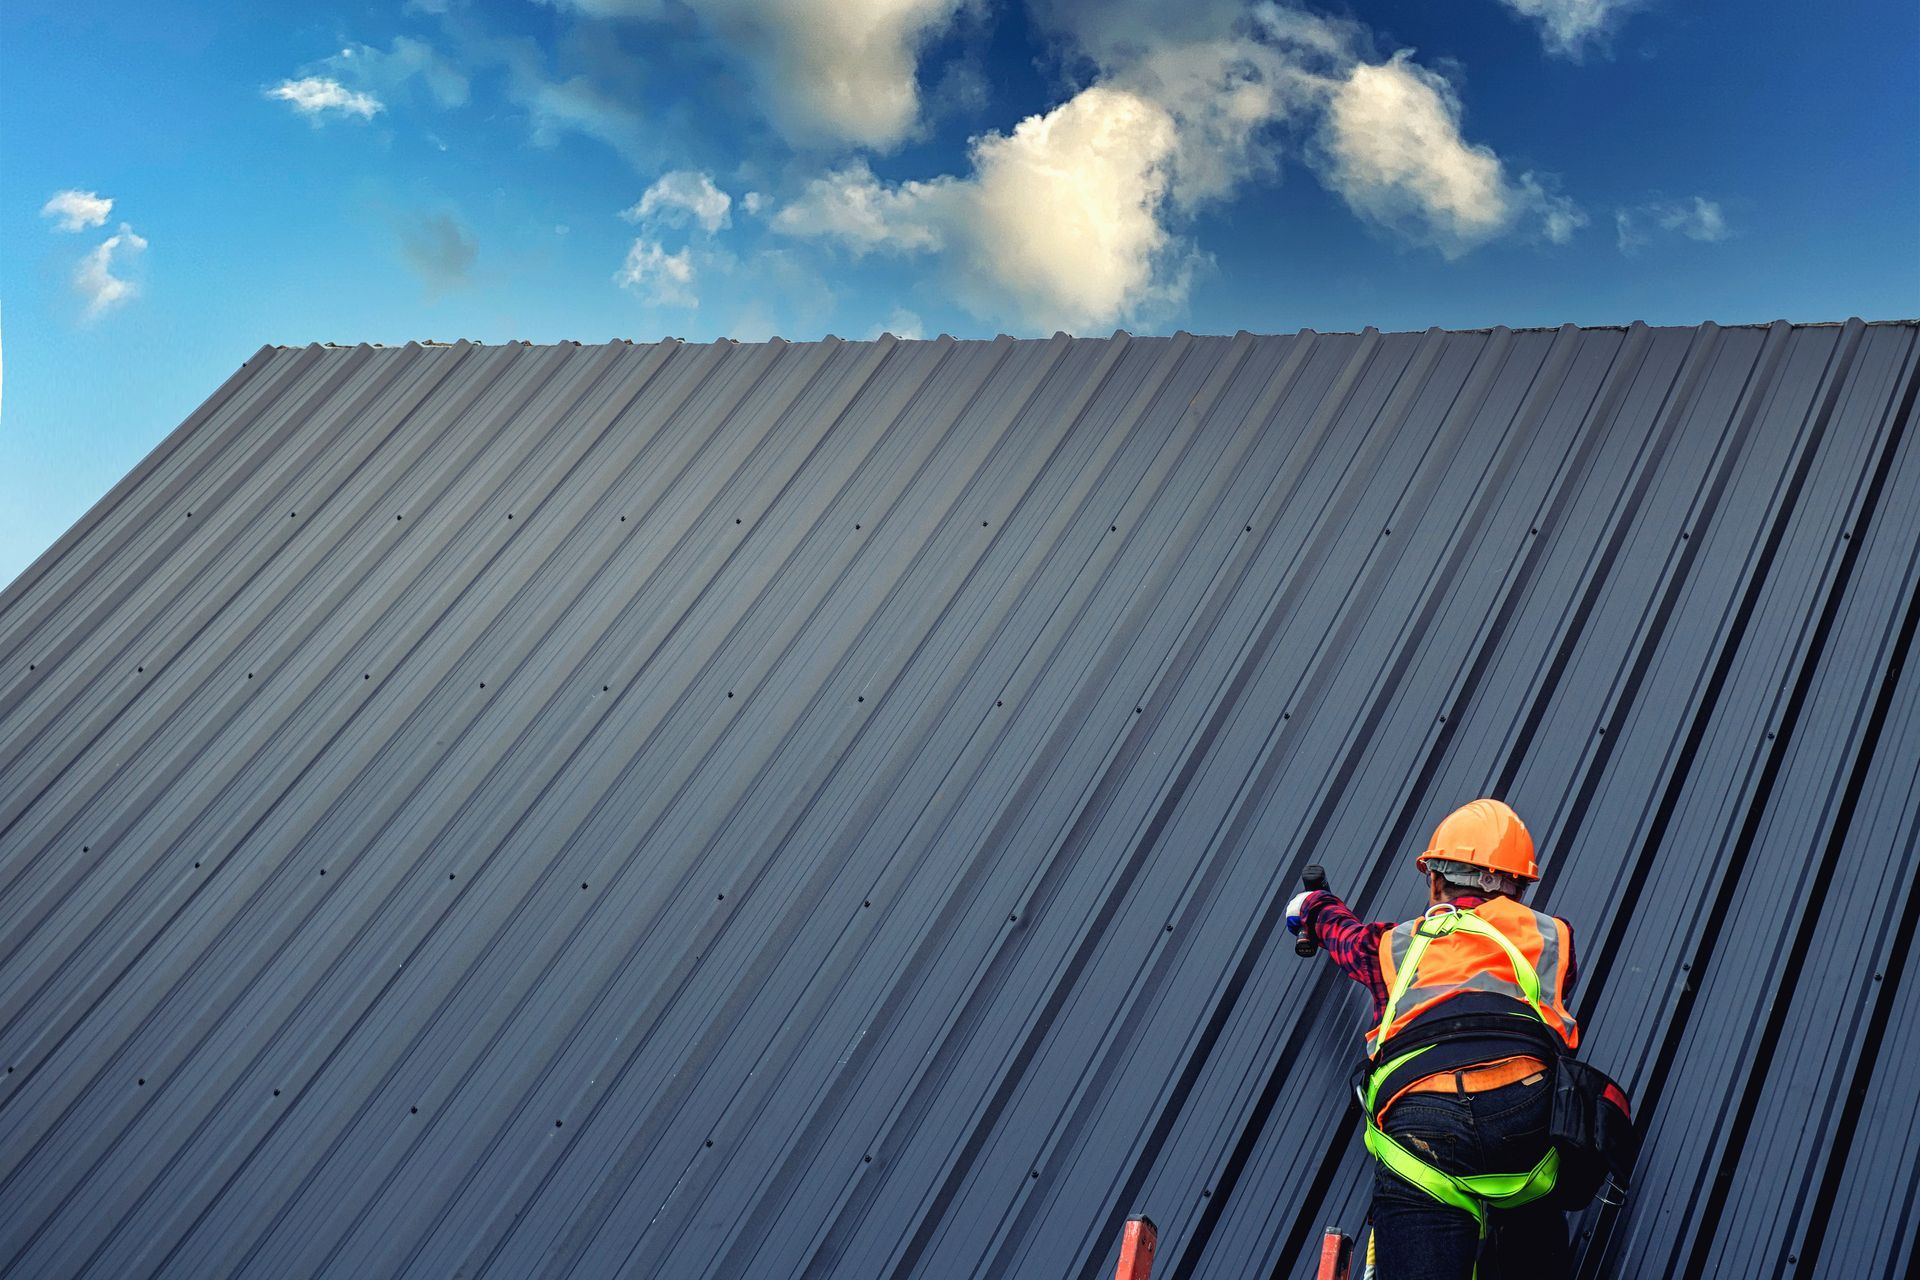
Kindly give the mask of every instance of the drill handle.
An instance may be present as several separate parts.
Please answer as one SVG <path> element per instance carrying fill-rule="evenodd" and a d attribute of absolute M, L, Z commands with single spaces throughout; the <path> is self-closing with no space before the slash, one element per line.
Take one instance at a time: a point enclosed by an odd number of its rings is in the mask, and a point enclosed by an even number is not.
<path fill-rule="evenodd" d="M 1302 876 L 1303 886 L 1310 891 L 1327 890 L 1329 887 L 1324 868 L 1318 864 L 1309 864 L 1304 870 Z M 1303 958 L 1311 957 L 1318 950 L 1318 946 L 1310 936 L 1304 933 L 1295 940 L 1294 947 L 1297 955 Z"/>

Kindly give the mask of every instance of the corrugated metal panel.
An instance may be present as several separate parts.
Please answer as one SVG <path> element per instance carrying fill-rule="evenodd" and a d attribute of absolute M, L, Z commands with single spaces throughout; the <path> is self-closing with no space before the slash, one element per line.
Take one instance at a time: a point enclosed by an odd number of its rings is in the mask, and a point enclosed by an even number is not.
<path fill-rule="evenodd" d="M 849 343 L 265 349 L 4 594 L 0 614 L 0 1267 L 14 1275 L 1100 1275 L 1130 1210 L 1161 1222 L 1160 1276 L 1301 1275 L 1318 1226 L 1362 1217 L 1369 1174 L 1344 1097 L 1363 996 L 1275 933 L 1284 901 L 1308 860 L 1378 916 L 1418 909 L 1409 852 L 1453 802 L 1492 790 L 1529 817 L 1548 864 L 1540 900 L 1576 923 L 1589 1057 L 1635 1087 L 1649 1139 L 1632 1208 L 1580 1221 L 1586 1274 L 1910 1275 L 1920 1235 L 1920 1006 L 1906 982 L 1920 914 L 1920 485 L 1916 328 L 1849 326 Z"/>

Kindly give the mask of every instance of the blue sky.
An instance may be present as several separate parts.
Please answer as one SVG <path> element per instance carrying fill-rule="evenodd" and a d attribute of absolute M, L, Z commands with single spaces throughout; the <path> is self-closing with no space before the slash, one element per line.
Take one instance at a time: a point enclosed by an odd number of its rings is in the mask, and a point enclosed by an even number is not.
<path fill-rule="evenodd" d="M 467 0 L 174 6 L 7 0 L 0 25 L 0 582 L 10 581 L 262 343 L 875 335 L 1338 329 L 1912 317 L 1920 313 L 1920 23 L 1910 0 L 1353 0 L 1349 3 L 1164 0 Z"/>

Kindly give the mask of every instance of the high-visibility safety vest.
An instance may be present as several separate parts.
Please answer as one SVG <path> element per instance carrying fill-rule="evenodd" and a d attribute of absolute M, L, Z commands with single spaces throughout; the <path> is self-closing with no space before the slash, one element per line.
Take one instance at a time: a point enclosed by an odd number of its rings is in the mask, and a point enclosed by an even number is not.
<path fill-rule="evenodd" d="M 1430 1043 L 1378 1063 L 1378 1050 L 1423 1018 L 1447 1016 L 1446 1001 L 1470 992 L 1492 993 L 1522 1002 L 1570 1051 L 1578 1046 L 1578 1023 L 1565 1008 L 1561 959 L 1567 952 L 1568 928 L 1564 922 L 1506 898 L 1495 898 L 1471 909 L 1442 905 L 1382 936 L 1379 958 L 1390 989 L 1380 1024 L 1367 1036 L 1369 1054 L 1377 1063 L 1360 1095 L 1366 1121 L 1365 1146 L 1388 1170 L 1442 1202 L 1471 1214 L 1484 1237 L 1489 1208 L 1516 1208 L 1552 1193 L 1559 1169 L 1559 1151 L 1550 1147 L 1532 1169 L 1524 1172 L 1457 1175 L 1436 1168 L 1386 1133 L 1378 1123 L 1379 1088 L 1389 1077 L 1435 1046 Z"/>
<path fill-rule="evenodd" d="M 1498 896 L 1467 910 L 1441 903 L 1417 920 L 1401 924 L 1379 939 L 1379 962 L 1390 993 L 1380 1024 L 1366 1034 L 1368 1057 L 1375 1057 L 1383 1044 L 1426 1018 L 1448 1016 L 1447 1002 L 1473 992 L 1504 996 L 1527 1005 L 1569 1050 L 1578 1048 L 1579 1025 L 1564 1003 L 1564 957 L 1568 950 L 1569 929 L 1564 921 Z"/>

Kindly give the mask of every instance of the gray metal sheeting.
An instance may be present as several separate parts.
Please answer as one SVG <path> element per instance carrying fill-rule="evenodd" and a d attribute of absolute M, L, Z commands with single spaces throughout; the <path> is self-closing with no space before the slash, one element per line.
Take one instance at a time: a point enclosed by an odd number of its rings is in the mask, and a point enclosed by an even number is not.
<path fill-rule="evenodd" d="M 1359 1225 L 1370 1176 L 1344 1095 L 1366 1001 L 1327 964 L 1296 959 L 1277 919 L 1309 860 L 1377 918 L 1418 910 L 1411 852 L 1453 803 L 1501 793 L 1531 821 L 1548 870 L 1538 901 L 1575 922 L 1588 1056 L 1634 1089 L 1648 1140 L 1631 1209 L 1577 1219 L 1586 1274 L 1911 1275 L 1920 1235 L 1920 1005 L 1911 983 L 1920 899 L 1920 451 L 1914 326 L 1840 326 L 851 343 L 263 349 L 0 598 L 0 1266 L 14 1275 L 1100 1276 L 1130 1210 L 1162 1225 L 1158 1278 L 1298 1275 L 1324 1222 Z"/>

